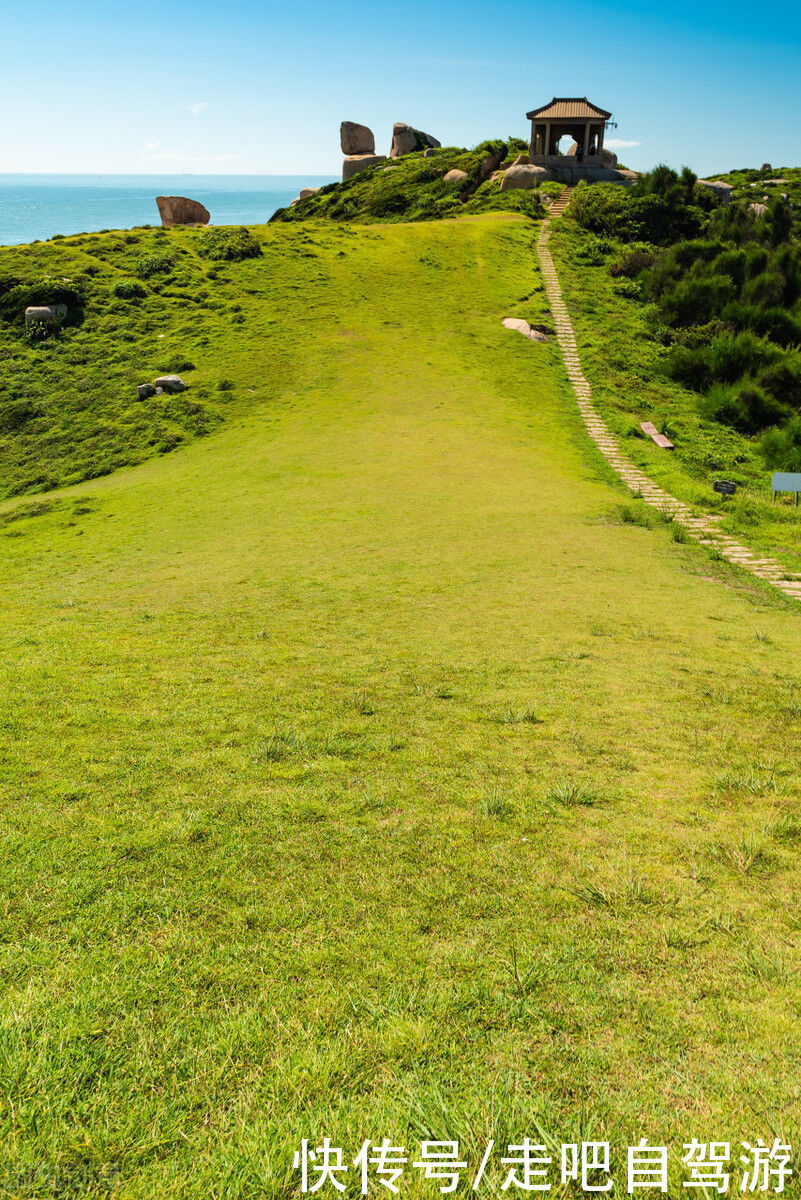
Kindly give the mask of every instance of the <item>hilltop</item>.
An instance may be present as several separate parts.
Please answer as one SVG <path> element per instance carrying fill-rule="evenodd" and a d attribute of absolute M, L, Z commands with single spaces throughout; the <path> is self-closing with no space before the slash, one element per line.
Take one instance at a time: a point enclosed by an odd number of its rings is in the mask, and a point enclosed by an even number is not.
<path fill-rule="evenodd" d="M 340 183 L 329 184 L 290 207 L 278 210 L 271 219 L 275 222 L 294 222 L 320 218 L 341 222 L 360 223 L 431 220 L 496 211 L 516 212 L 535 218 L 541 217 L 546 209 L 542 201 L 562 192 L 562 184 L 546 183 L 534 190 L 500 190 L 497 176 L 500 168 L 528 150 L 527 144 L 520 139 L 486 141 L 471 150 L 443 147 L 430 152 L 414 151 L 376 165 Z M 452 171 L 459 174 L 453 178 L 446 178 Z"/>

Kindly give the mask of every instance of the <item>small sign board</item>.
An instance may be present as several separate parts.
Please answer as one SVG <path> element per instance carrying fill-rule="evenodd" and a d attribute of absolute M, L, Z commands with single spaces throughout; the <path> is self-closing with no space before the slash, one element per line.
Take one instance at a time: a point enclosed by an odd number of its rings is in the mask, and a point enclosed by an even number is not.
<path fill-rule="evenodd" d="M 714 491 L 723 495 L 734 495 L 737 491 L 737 484 L 733 482 L 725 480 L 716 480 L 713 484 L 713 489 Z"/>
<path fill-rule="evenodd" d="M 772 475 L 772 483 L 773 499 L 775 500 L 777 493 L 782 492 L 786 492 L 795 493 L 796 501 L 796 506 L 798 506 L 798 497 L 801 490 L 801 473 L 785 472 L 774 472 Z"/>

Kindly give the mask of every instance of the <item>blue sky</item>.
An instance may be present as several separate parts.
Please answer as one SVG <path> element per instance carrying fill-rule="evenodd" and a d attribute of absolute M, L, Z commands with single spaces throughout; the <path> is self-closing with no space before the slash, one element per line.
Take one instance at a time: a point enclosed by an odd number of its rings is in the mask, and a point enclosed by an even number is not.
<path fill-rule="evenodd" d="M 307 0 L 279 3 L 250 0 L 41 1 L 7 6 L 0 101 L 7 119 L 0 129 L 0 172 L 142 172 L 338 174 L 340 166 L 338 122 L 350 118 L 374 128 L 378 151 L 387 153 L 393 121 L 404 120 L 430 132 L 445 144 L 471 145 L 488 137 L 529 134 L 524 112 L 556 95 L 586 95 L 615 114 L 621 159 L 637 170 L 665 161 L 705 174 L 769 161 L 775 166 L 801 164 L 801 4 L 784 2 L 746 3 L 626 0 L 604 4 L 549 0 L 414 0 L 396 8 L 355 0 L 346 5 Z"/>

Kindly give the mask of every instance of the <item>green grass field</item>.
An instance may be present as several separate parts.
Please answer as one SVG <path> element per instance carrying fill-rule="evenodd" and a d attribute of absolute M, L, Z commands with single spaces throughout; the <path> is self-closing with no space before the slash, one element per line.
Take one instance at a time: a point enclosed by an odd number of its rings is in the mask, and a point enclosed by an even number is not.
<path fill-rule="evenodd" d="M 534 252 L 537 224 L 501 214 L 465 220 L 360 228 L 274 225 L 261 230 L 263 257 L 223 268 L 227 300 L 240 291 L 244 322 L 219 321 L 199 338 L 166 327 L 169 354 L 191 353 L 194 388 L 232 382 L 224 421 L 205 437 L 97 480 L 0 505 L 3 960 L 0 1197 L 235 1198 L 298 1195 L 292 1155 L 302 1138 L 330 1138 L 354 1155 L 366 1137 L 415 1148 L 419 1137 L 457 1138 L 474 1168 L 488 1140 L 609 1138 L 620 1192 L 626 1144 L 645 1136 L 672 1146 L 672 1194 L 679 1195 L 681 1142 L 800 1135 L 798 1038 L 801 853 L 801 609 L 662 527 L 643 529 L 580 425 L 553 342 L 537 346 L 500 327 L 507 314 L 547 322 Z M 404 1195 L 437 1195 L 410 1170 Z M 497 1162 L 481 1191 L 501 1195 Z"/>

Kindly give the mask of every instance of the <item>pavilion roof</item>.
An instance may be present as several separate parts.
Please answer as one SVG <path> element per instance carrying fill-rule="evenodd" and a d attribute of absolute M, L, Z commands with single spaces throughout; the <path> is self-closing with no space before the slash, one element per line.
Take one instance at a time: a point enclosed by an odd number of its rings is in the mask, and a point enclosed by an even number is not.
<path fill-rule="evenodd" d="M 550 103 L 526 113 L 528 119 L 535 119 L 548 120 L 557 119 L 607 120 L 611 117 L 611 113 L 602 109 L 588 101 L 587 97 L 554 97 Z"/>

